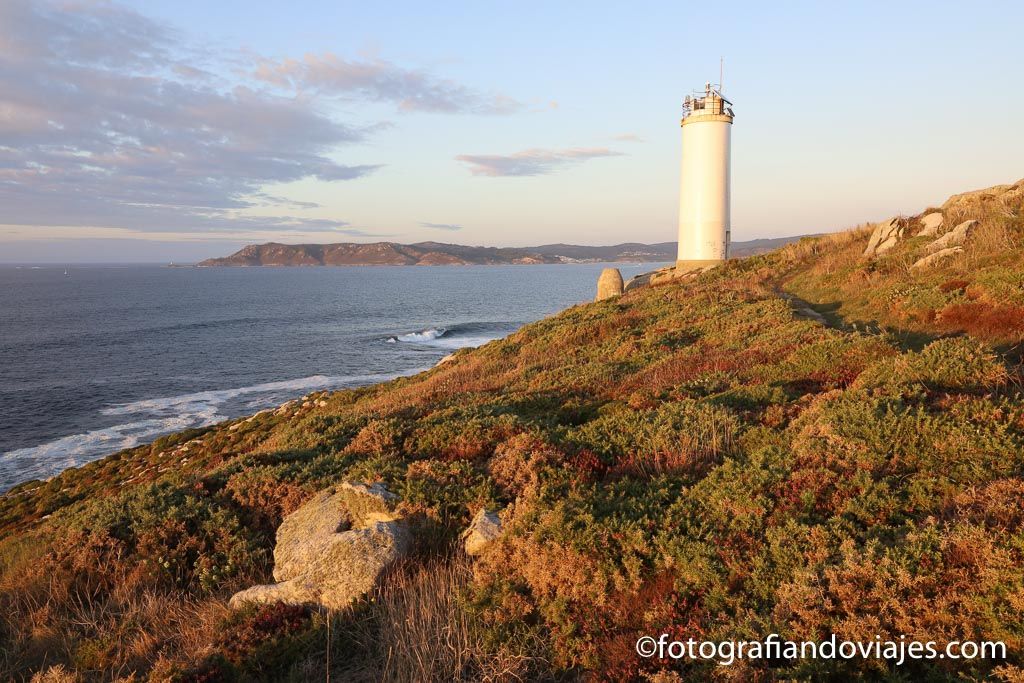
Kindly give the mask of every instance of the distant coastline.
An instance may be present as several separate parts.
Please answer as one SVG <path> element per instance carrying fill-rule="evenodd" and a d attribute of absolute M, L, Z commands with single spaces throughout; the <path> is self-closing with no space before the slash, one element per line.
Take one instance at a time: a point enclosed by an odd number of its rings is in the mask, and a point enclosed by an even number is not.
<path fill-rule="evenodd" d="M 674 261 L 676 256 L 676 242 L 652 244 L 629 243 L 607 246 L 591 246 L 555 244 L 518 248 L 481 247 L 431 242 L 404 244 L 392 242 L 371 243 L 300 244 L 296 245 L 273 243 L 249 245 L 230 256 L 206 259 L 195 265 L 199 267 L 228 266 L 233 267 L 348 266 L 377 265 L 500 265 L 586 263 L 609 262 L 660 263 Z M 764 253 L 798 240 L 803 236 L 733 242 L 731 250 L 733 256 L 740 257 Z"/>

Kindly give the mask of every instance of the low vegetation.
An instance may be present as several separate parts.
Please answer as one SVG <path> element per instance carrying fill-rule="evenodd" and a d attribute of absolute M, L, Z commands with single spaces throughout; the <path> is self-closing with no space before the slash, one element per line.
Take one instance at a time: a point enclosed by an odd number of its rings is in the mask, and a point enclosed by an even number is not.
<path fill-rule="evenodd" d="M 774 253 L 732 262 L 693 280 L 638 290 L 616 299 L 569 309 L 419 375 L 364 389 L 314 396 L 272 412 L 166 438 L 10 491 L 0 501 L 0 676 L 17 680 L 315 680 L 453 680 L 694 679 L 779 680 L 865 676 L 890 680 L 1020 680 L 1024 675 L 1024 408 L 1020 393 L 1024 295 L 1022 206 L 979 202 L 953 206 L 947 219 L 978 218 L 981 226 L 965 252 L 933 269 L 910 270 L 915 237 L 874 262 L 859 258 L 869 235 L 864 230 L 802 241 Z M 402 497 L 404 511 L 416 524 L 417 552 L 368 599 L 343 612 L 324 614 L 280 604 L 232 612 L 225 601 L 239 587 L 269 581 L 274 531 L 282 519 L 315 492 L 344 480 L 382 481 Z M 726 668 L 712 662 L 641 660 L 633 650 L 638 636 L 664 633 L 680 639 L 824 638 L 1004 641 L 1006 660 L 921 660 L 898 667 L 883 660 L 738 662 Z M 481 507 L 506 509 L 507 533 L 472 564 L 458 552 L 458 534 Z"/>

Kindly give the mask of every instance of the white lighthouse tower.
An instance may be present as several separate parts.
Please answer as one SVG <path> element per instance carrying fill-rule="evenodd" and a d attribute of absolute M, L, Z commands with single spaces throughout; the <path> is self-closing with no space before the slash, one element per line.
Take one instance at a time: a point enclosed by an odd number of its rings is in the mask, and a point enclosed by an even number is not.
<path fill-rule="evenodd" d="M 708 82 L 702 95 L 685 97 L 681 123 L 682 133 L 682 150 L 677 268 L 684 269 L 715 265 L 728 258 L 730 239 L 730 162 L 731 128 L 734 117 L 730 102 L 722 96 L 720 86 L 714 87 Z"/>

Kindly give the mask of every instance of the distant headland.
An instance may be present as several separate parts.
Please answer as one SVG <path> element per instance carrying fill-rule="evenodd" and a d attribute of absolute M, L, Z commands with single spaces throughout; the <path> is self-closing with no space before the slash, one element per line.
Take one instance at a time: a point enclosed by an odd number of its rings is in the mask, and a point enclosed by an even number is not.
<path fill-rule="evenodd" d="M 211 258 L 198 263 L 199 267 L 222 266 L 338 266 L 372 265 L 485 265 L 586 263 L 605 262 L 668 262 L 676 260 L 677 242 L 652 244 L 626 243 L 608 246 L 586 246 L 563 244 L 552 244 L 533 247 L 509 248 L 470 246 L 432 242 L 401 244 L 392 242 L 287 245 L 274 243 L 250 245 L 227 257 Z M 800 239 L 796 236 L 732 243 L 730 253 L 734 257 L 748 256 L 769 251 Z"/>

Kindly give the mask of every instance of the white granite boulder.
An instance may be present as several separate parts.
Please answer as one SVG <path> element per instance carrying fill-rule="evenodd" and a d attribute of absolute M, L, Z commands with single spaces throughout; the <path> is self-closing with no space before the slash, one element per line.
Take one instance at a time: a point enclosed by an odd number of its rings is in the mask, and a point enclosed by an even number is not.
<path fill-rule="evenodd" d="M 978 223 L 978 220 L 968 220 L 961 223 L 948 232 L 924 247 L 927 254 L 933 254 L 946 249 L 963 245 L 971 233 Z"/>
<path fill-rule="evenodd" d="M 372 590 L 386 570 L 407 553 L 411 543 L 410 533 L 405 522 L 394 513 L 398 498 L 381 484 L 346 483 L 336 491 L 328 490 L 320 493 L 291 514 L 281 523 L 276 536 L 274 577 L 277 583 L 252 587 L 235 594 L 229 603 L 236 607 L 247 603 L 284 602 L 291 604 L 312 604 L 331 609 L 341 609 Z"/>
<path fill-rule="evenodd" d="M 885 253 L 897 245 L 904 235 L 905 221 L 899 218 L 893 218 L 886 221 L 876 224 L 863 255 L 867 257 L 874 257 Z"/>
<path fill-rule="evenodd" d="M 919 221 L 922 227 L 916 236 L 933 236 L 937 235 L 938 231 L 942 226 L 944 221 L 944 217 L 942 213 L 938 212 L 933 212 L 922 217 Z"/>
<path fill-rule="evenodd" d="M 938 251 L 926 256 L 922 257 L 912 264 L 911 269 L 917 269 L 930 267 L 947 258 L 963 251 L 963 247 L 959 246 L 955 246 Z"/>
<path fill-rule="evenodd" d="M 481 509 L 474 518 L 469 526 L 462 534 L 465 551 L 469 556 L 476 556 L 482 553 L 487 546 L 501 535 L 503 528 L 502 521 L 497 513 Z"/>

